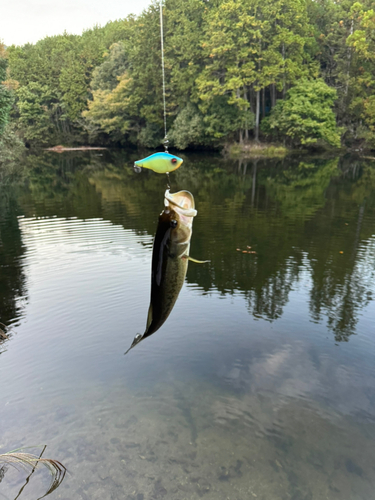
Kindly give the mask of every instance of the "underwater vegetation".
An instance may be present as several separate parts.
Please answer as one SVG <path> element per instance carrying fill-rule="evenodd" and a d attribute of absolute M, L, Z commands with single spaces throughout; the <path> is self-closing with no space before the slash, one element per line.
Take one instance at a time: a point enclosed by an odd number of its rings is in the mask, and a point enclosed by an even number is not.
<path fill-rule="evenodd" d="M 25 483 L 19 492 L 16 498 L 20 496 L 25 487 L 29 481 L 31 476 L 39 465 L 41 465 L 47 468 L 51 474 L 51 481 L 48 489 L 43 498 L 57 489 L 63 481 L 67 471 L 66 467 L 60 462 L 54 459 L 42 458 L 42 456 L 47 446 L 45 446 L 39 456 L 29 453 L 24 452 L 20 449 L 5 453 L 0 454 L 0 482 L 2 481 L 9 466 L 16 468 L 17 470 L 20 468 L 31 471 L 25 482 Z"/>

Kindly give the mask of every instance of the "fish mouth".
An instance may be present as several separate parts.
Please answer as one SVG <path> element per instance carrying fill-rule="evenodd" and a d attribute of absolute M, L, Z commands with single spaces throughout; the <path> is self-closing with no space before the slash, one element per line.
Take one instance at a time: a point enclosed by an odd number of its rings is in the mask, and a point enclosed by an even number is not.
<path fill-rule="evenodd" d="M 195 217 L 197 214 L 197 210 L 195 210 L 195 204 L 193 195 L 188 191 L 180 191 L 176 193 L 170 193 L 170 189 L 167 189 L 164 196 L 164 203 L 166 207 L 172 206 L 175 210 L 177 209 L 178 213 L 186 217 Z"/>

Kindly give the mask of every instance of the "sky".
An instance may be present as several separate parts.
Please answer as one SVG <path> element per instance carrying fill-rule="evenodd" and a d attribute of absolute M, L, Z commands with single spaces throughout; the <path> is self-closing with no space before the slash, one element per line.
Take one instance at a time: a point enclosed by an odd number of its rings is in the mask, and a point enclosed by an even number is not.
<path fill-rule="evenodd" d="M 26 43 L 34 43 L 46 36 L 51 36 L 61 34 L 66 30 L 69 34 L 81 34 L 83 30 L 91 28 L 97 24 L 103 26 L 109 21 L 124 18 L 131 13 L 138 14 L 152 2 L 150 0 L 49 0 L 13 0 L 1 2 L 0 17 L 0 41 L 7 45 L 22 45 Z"/>

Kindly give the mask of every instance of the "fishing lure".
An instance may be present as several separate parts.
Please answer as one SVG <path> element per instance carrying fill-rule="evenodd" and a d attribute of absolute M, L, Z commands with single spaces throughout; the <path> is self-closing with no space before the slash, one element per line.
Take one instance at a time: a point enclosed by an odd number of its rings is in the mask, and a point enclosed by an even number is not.
<path fill-rule="evenodd" d="M 171 154 L 166 152 L 159 152 L 140 160 L 134 162 L 134 167 L 137 168 L 141 167 L 152 170 L 157 173 L 168 173 L 173 171 L 180 167 L 183 162 L 182 159 Z"/>

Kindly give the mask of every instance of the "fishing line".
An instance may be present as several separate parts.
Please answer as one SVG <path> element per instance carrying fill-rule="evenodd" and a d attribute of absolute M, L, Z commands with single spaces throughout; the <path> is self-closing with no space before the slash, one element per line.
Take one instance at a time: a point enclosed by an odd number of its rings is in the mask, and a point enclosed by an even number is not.
<path fill-rule="evenodd" d="M 166 152 L 168 152 L 168 144 L 169 142 L 167 136 L 166 112 L 166 104 L 165 81 L 165 76 L 164 53 L 164 38 L 163 21 L 162 0 L 160 0 L 160 26 L 161 48 L 161 53 L 162 75 L 163 98 L 164 120 L 164 132 L 165 134 L 163 143 Z"/>
<path fill-rule="evenodd" d="M 183 159 L 173 155 L 168 152 L 168 146 L 169 142 L 167 134 L 167 122 L 166 99 L 165 69 L 164 52 L 164 39 L 163 16 L 163 7 L 162 0 L 159 0 L 160 14 L 160 27 L 161 49 L 162 82 L 163 112 L 164 110 L 164 137 L 163 144 L 165 149 L 164 153 L 159 152 L 151 155 L 146 158 L 134 162 L 134 169 L 137 173 L 143 168 L 153 170 L 154 172 L 167 174 L 167 188 L 170 189 L 169 172 L 176 170 L 183 163 Z"/>

